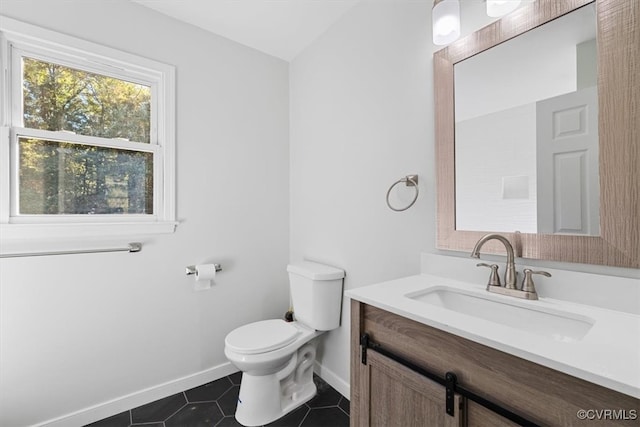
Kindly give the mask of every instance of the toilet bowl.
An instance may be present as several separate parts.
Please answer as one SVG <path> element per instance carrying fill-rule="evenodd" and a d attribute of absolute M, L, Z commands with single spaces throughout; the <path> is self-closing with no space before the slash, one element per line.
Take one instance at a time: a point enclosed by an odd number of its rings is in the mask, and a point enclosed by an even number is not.
<path fill-rule="evenodd" d="M 311 399 L 317 393 L 313 378 L 313 365 L 315 360 L 316 344 L 314 339 L 322 333 L 309 328 L 297 322 L 288 323 L 280 319 L 273 319 L 248 324 L 233 331 L 225 338 L 225 354 L 229 361 L 243 372 L 235 417 L 238 422 L 246 426 L 259 426 L 274 421 Z"/>
<path fill-rule="evenodd" d="M 286 322 L 281 319 L 272 319 L 249 324 L 233 330 L 225 339 L 225 355 L 235 366 L 243 372 L 252 375 L 266 375 L 271 374 L 281 369 L 288 363 L 292 356 L 300 347 L 320 334 L 321 332 L 313 330 L 297 322 Z"/>
<path fill-rule="evenodd" d="M 343 270 L 317 263 L 307 261 L 288 266 L 291 294 L 296 321 L 290 322 L 280 319 L 265 320 L 244 325 L 230 332 L 225 339 L 225 355 L 232 364 L 243 372 L 235 417 L 238 422 L 245 426 L 257 426 L 267 424 L 280 418 L 314 397 L 316 392 L 313 376 L 317 342 L 316 338 L 326 331 L 339 327 L 342 292 Z"/>

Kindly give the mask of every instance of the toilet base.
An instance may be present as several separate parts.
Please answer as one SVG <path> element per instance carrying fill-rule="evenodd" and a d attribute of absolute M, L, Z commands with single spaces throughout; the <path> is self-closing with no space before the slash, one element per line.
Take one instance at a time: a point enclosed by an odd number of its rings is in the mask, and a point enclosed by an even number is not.
<path fill-rule="evenodd" d="M 243 373 L 235 416 L 236 420 L 244 426 L 258 426 L 270 423 L 284 416 L 308 401 L 316 395 L 317 390 L 313 378 L 313 368 L 316 350 L 314 342 L 307 344 L 298 350 L 283 369 L 273 374 L 258 376 Z"/>

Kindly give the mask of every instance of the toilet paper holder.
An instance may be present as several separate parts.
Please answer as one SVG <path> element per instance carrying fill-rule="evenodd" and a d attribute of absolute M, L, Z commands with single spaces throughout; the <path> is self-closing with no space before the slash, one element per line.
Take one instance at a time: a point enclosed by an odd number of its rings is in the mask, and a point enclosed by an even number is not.
<path fill-rule="evenodd" d="M 186 266 L 186 275 L 192 275 L 196 274 L 196 265 L 188 265 L 190 266 Z M 221 265 L 217 264 L 214 264 L 215 268 L 215 271 L 218 272 L 222 270 Z"/>

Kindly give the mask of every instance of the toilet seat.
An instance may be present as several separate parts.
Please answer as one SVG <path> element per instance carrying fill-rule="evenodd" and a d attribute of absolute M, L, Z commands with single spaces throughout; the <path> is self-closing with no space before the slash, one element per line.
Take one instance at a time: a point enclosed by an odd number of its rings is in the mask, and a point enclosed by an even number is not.
<path fill-rule="evenodd" d="M 272 319 L 252 323 L 239 327 L 228 334 L 225 339 L 225 343 L 228 348 L 233 351 L 240 354 L 258 354 L 273 351 L 282 348 L 295 341 L 301 330 L 281 319 Z"/>

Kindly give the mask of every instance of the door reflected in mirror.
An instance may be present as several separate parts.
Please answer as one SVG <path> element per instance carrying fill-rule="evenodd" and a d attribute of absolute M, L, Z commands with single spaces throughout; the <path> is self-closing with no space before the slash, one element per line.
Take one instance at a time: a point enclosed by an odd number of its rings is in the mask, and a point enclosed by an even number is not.
<path fill-rule="evenodd" d="M 577 10 L 455 64 L 454 69 L 455 107 L 455 230 L 479 230 L 495 232 L 519 231 L 523 233 L 558 234 L 599 236 L 600 217 L 599 194 L 596 14 L 593 4 Z"/>

